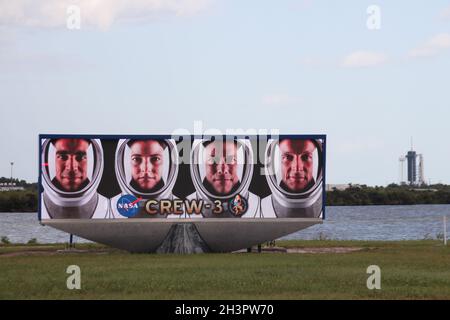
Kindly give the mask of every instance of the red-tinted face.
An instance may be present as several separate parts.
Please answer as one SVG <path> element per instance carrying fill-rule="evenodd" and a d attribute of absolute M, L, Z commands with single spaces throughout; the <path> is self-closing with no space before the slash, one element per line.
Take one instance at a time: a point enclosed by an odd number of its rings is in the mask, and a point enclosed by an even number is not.
<path fill-rule="evenodd" d="M 232 189 L 239 181 L 237 174 L 237 146 L 232 142 L 212 142 L 206 146 L 205 151 L 204 159 L 206 166 L 206 180 L 210 183 L 217 194 L 222 195 L 228 195 Z"/>
<path fill-rule="evenodd" d="M 56 149 L 56 157 L 55 161 L 56 167 L 56 179 L 59 183 L 64 191 L 74 192 L 80 190 L 82 185 L 87 179 L 87 152 L 89 144 L 86 140 L 78 139 L 58 139 L 54 145 Z"/>
<path fill-rule="evenodd" d="M 279 144 L 281 156 L 282 180 L 291 192 L 300 192 L 304 190 L 313 179 L 313 154 L 316 148 L 313 142 L 309 140 L 296 140 L 284 139 Z"/>
<path fill-rule="evenodd" d="M 163 156 L 164 149 L 156 140 L 143 140 L 134 142 L 131 146 L 131 158 L 132 178 L 139 186 L 139 187 L 145 191 L 149 191 L 161 180 L 164 161 Z"/>

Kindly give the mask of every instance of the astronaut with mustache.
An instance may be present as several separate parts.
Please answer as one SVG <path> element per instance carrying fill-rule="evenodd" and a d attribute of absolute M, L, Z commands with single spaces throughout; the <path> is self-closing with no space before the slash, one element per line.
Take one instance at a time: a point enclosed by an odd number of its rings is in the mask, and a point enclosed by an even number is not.
<path fill-rule="evenodd" d="M 205 176 L 201 184 L 207 193 L 211 195 L 210 198 L 203 198 L 199 195 L 204 192 L 196 192 L 187 197 L 187 200 L 203 200 L 215 205 L 215 201 L 222 198 L 224 208 L 228 206 L 227 197 L 232 195 L 238 191 L 241 186 L 241 182 L 238 176 L 238 166 L 243 164 L 238 164 L 238 149 L 244 147 L 235 141 L 206 141 L 202 143 L 204 148 L 202 165 L 204 165 Z M 240 217 L 247 218 L 259 217 L 260 198 L 247 190 L 240 190 L 241 194 L 234 195 L 237 197 L 245 197 L 248 204 L 248 210 L 242 214 L 230 212 L 226 210 L 219 214 L 210 213 L 210 210 L 203 210 L 202 215 L 191 214 L 189 218 L 200 218 L 204 217 L 211 218 L 216 217 L 231 218 Z M 195 179 L 195 175 L 191 178 Z"/>

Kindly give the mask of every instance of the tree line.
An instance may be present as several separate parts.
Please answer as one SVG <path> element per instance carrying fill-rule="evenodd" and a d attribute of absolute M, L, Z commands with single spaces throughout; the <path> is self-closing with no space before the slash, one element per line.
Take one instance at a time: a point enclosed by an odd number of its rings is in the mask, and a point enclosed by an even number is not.
<path fill-rule="evenodd" d="M 38 198 L 37 191 L 29 190 L 24 190 L 22 191 L 6 191 L 0 192 L 0 212 L 37 212 L 38 204 Z"/>
<path fill-rule="evenodd" d="M 0 191 L 0 212 L 37 212 L 38 204 L 38 192 L 37 183 L 28 183 L 24 180 L 12 179 L 4 177 L 0 177 L 0 183 L 14 183 L 16 187 L 23 187 L 25 190 L 9 191 Z"/>
<path fill-rule="evenodd" d="M 391 184 L 386 187 L 369 187 L 364 185 L 360 186 L 351 186 L 345 190 L 336 190 L 328 191 L 326 197 L 326 202 L 328 206 L 335 206 L 374 205 L 405 205 L 428 204 L 450 204 L 450 186 L 439 184 L 426 186 L 411 186 Z"/>

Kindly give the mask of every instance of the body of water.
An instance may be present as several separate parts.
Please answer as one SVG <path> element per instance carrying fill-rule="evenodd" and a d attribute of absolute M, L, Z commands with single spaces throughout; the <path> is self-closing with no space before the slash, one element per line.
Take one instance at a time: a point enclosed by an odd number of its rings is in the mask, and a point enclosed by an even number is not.
<path fill-rule="evenodd" d="M 417 205 L 413 206 L 352 206 L 326 207 L 326 218 L 323 223 L 292 234 L 282 239 L 318 239 L 322 238 L 341 240 L 404 240 L 435 239 L 443 235 L 443 215 L 447 216 L 448 225 L 450 223 L 450 205 Z M 67 233 L 59 231 L 47 226 L 41 226 L 38 221 L 36 213 L 0 213 L 0 237 L 5 236 L 13 243 L 25 243 L 34 237 L 40 243 L 68 242 L 69 237 Z M 88 241 L 74 236 L 74 242 L 88 242 Z"/>

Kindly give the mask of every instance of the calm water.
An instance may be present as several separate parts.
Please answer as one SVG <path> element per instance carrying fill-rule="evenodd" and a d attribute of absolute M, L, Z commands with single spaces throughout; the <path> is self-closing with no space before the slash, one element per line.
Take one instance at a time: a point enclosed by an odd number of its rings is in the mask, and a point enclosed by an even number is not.
<path fill-rule="evenodd" d="M 327 218 L 322 225 L 316 225 L 304 230 L 288 235 L 283 239 L 317 239 L 321 238 L 347 240 L 396 240 L 413 239 L 436 238 L 439 234 L 443 234 L 443 215 L 447 215 L 447 230 L 450 230 L 450 205 L 418 205 L 416 206 L 368 206 L 346 207 L 327 207 Z M 38 221 L 36 213 L 0 213 L 0 237 L 7 236 L 11 242 L 20 243 L 26 242 L 32 238 L 36 238 L 39 243 L 68 242 L 68 234 L 46 226 L 41 226 Z M 86 242 L 88 241 L 74 236 L 74 242 Z"/>

